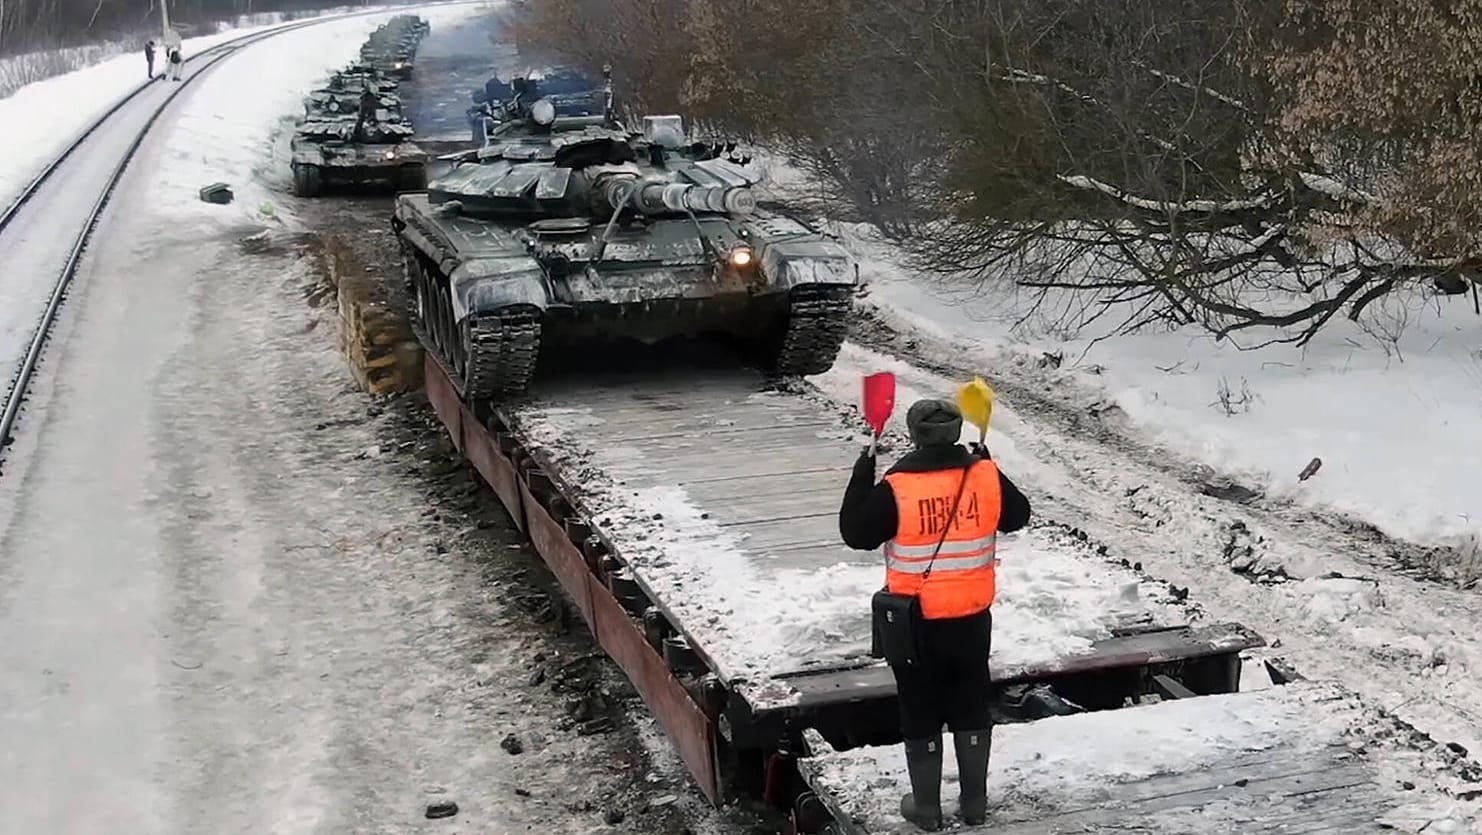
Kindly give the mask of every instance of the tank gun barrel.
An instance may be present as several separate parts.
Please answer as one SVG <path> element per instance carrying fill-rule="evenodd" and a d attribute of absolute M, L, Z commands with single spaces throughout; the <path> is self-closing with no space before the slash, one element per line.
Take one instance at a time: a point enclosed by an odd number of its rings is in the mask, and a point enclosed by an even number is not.
<path fill-rule="evenodd" d="M 644 214 L 683 213 L 689 214 L 700 213 L 748 214 L 756 209 L 756 198 L 748 187 L 703 186 L 681 183 L 640 181 L 632 177 L 609 177 L 600 181 L 596 188 L 602 202 L 616 212 L 627 205 Z"/>
<path fill-rule="evenodd" d="M 595 196 L 607 204 L 611 213 L 596 250 L 594 261 L 601 261 L 622 209 L 629 205 L 644 215 L 677 212 L 685 213 L 694 225 L 701 247 L 713 257 L 719 256 L 710 240 L 703 234 L 695 214 L 699 212 L 709 213 L 748 214 L 756 208 L 755 197 L 748 187 L 702 186 L 661 181 L 642 181 L 631 175 L 610 175 L 599 179 L 594 185 Z"/>

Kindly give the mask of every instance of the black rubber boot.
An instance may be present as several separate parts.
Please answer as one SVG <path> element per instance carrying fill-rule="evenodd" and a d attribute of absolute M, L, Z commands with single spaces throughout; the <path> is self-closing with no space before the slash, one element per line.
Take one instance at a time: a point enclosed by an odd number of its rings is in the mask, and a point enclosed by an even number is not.
<path fill-rule="evenodd" d="M 942 820 L 940 793 L 943 754 L 941 735 L 923 740 L 906 740 L 904 744 L 912 792 L 903 797 L 901 803 L 901 814 L 906 820 L 927 831 L 941 830 Z"/>
<path fill-rule="evenodd" d="M 953 735 L 960 780 L 960 809 L 964 823 L 970 825 L 980 825 L 985 822 L 987 807 L 986 785 L 991 750 L 992 726 L 984 730 L 955 732 Z"/>

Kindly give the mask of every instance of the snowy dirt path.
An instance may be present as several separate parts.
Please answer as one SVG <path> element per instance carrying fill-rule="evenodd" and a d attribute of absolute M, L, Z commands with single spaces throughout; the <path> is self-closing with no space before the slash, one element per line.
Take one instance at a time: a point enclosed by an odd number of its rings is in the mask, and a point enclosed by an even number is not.
<path fill-rule="evenodd" d="M 1273 654 L 1287 657 L 1306 676 L 1339 681 L 1439 739 L 1456 742 L 1475 752 L 1482 743 L 1482 694 L 1475 681 L 1482 668 L 1482 606 L 1473 592 L 1407 575 L 1363 538 L 1296 524 L 1286 514 L 1198 493 L 1175 455 L 1093 428 L 1100 421 L 1094 410 L 1079 412 L 1056 396 L 1065 395 L 1046 374 L 1026 362 L 989 375 L 999 394 L 989 446 L 1046 517 L 1082 528 L 1120 557 L 1137 561 L 1152 575 L 1191 589 L 1191 600 L 1208 611 L 1212 620 L 1239 620 L 1273 642 Z M 920 395 L 942 396 L 982 369 L 972 368 L 928 332 L 886 319 L 877 310 L 859 324 L 855 337 L 891 353 L 882 354 L 856 343 L 847 346 L 838 366 L 813 381 L 841 401 L 858 402 L 859 373 L 889 368 L 901 375 L 900 404 Z"/>
<path fill-rule="evenodd" d="M 422 828 L 423 804 L 446 797 L 462 807 L 446 832 L 489 832 L 553 826 L 565 833 L 609 831 L 600 812 L 610 799 L 632 794 L 630 769 L 643 767 L 631 741 L 561 733 L 562 699 L 530 684 L 539 651 L 564 664 L 523 626 L 496 578 L 513 546 L 506 531 L 478 529 L 429 501 L 429 487 L 404 455 L 379 454 L 385 421 L 367 421 L 366 399 L 351 388 L 328 338 L 303 311 L 301 296 L 315 281 L 301 258 L 246 258 L 227 242 L 157 238 L 152 244 L 101 246 L 86 295 L 54 361 L 56 387 L 43 395 L 45 419 L 27 428 L 3 504 L 12 510 L 0 531 L 3 571 L 0 701 L 0 803 L 4 832 L 399 832 Z M 527 747 L 518 758 L 500 747 L 511 732 Z M 636 822 L 634 831 L 665 831 L 660 820 Z"/>

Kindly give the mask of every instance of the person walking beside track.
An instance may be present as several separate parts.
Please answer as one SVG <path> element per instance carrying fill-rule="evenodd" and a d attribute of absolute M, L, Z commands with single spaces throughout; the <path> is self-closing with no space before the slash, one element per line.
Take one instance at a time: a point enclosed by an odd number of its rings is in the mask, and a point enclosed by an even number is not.
<path fill-rule="evenodd" d="M 146 40 L 144 48 L 147 64 L 147 78 L 152 81 L 154 77 L 154 67 L 155 53 L 156 49 L 154 39 Z"/>
<path fill-rule="evenodd" d="M 963 423 L 962 412 L 951 402 L 927 399 L 914 403 L 907 412 L 907 428 L 914 446 L 875 484 L 876 460 L 870 448 L 856 462 L 839 513 L 840 533 L 846 545 L 859 551 L 885 547 L 886 587 L 872 600 L 874 654 L 887 660 L 896 679 L 903 740 L 912 791 L 901 800 L 901 815 L 925 831 L 941 829 L 942 726 L 952 731 L 961 784 L 960 807 L 963 822 L 973 826 L 985 822 L 987 805 L 986 787 L 992 731 L 990 674 L 991 608 L 996 593 L 996 534 L 1020 530 L 1028 523 L 1031 508 L 1026 497 L 999 469 L 983 445 L 959 446 Z"/>

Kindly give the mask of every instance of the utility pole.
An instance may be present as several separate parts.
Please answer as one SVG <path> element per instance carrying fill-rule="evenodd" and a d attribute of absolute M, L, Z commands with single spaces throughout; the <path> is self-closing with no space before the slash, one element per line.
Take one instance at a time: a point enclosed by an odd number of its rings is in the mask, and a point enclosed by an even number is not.
<path fill-rule="evenodd" d="M 160 4 L 162 24 L 162 34 L 161 45 L 165 44 L 169 42 L 170 30 L 168 11 L 168 0 L 160 0 Z"/>

